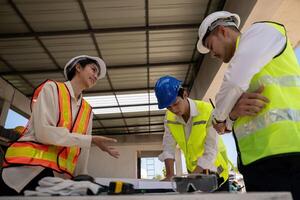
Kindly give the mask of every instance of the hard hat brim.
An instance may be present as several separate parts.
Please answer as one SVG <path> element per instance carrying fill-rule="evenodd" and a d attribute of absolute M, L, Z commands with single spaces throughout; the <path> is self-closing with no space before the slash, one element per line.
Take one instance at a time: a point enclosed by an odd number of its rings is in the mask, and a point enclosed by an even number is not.
<path fill-rule="evenodd" d="M 68 61 L 64 68 L 64 74 L 66 79 L 68 79 L 67 76 L 66 68 L 75 60 L 81 58 L 88 58 L 92 60 L 96 61 L 99 67 L 100 74 L 98 78 L 98 80 L 104 78 L 106 74 L 106 66 L 105 62 L 101 59 L 102 58 L 96 57 L 85 55 L 79 55 L 81 56 L 77 56 L 73 58 Z"/>
<path fill-rule="evenodd" d="M 197 48 L 200 53 L 205 54 L 209 53 L 210 50 L 203 45 L 201 40 L 199 39 L 197 43 Z"/>
<path fill-rule="evenodd" d="M 104 78 L 106 74 L 106 66 L 105 62 L 101 59 L 97 57 L 89 57 L 94 60 L 98 63 L 98 64 L 100 68 L 100 76 L 99 74 L 98 80 Z"/>
<path fill-rule="evenodd" d="M 176 97 L 166 104 L 167 103 L 163 104 L 158 103 L 158 107 L 159 109 L 163 109 L 168 107 L 172 105 L 174 103 L 175 103 L 177 96 Z"/>

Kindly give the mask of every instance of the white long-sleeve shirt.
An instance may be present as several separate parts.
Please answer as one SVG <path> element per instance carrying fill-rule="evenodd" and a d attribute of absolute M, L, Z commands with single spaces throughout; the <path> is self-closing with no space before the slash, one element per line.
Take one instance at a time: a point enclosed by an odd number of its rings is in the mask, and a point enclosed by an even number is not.
<path fill-rule="evenodd" d="M 272 60 L 272 58 L 282 51 L 285 46 L 286 41 L 286 37 L 282 35 L 279 31 L 270 25 L 265 23 L 255 23 L 245 33 L 241 34 L 238 48 L 236 50 L 234 55 L 230 61 L 228 69 L 225 73 L 223 81 L 219 91 L 216 96 L 216 108 L 214 111 L 213 116 L 220 121 L 227 119 L 233 107 L 243 92 L 247 91 L 252 77 L 262 69 L 266 64 Z"/>
<path fill-rule="evenodd" d="M 59 108 L 57 88 L 54 82 L 47 82 L 44 86 L 39 95 L 37 102 L 34 104 L 31 117 L 29 121 L 28 131 L 24 136 L 20 138 L 20 141 L 33 141 L 41 143 L 67 147 L 72 146 L 77 146 L 81 148 L 81 152 L 75 169 L 75 175 L 80 174 L 87 174 L 87 167 L 90 145 L 91 147 L 92 113 L 89 121 L 89 125 L 87 131 L 87 135 L 85 135 L 74 133 L 70 133 L 68 129 L 63 127 L 56 127 L 59 117 L 58 107 Z M 2 175 L 4 182 L 10 187 L 19 192 L 34 178 L 45 168 L 38 166 L 21 166 L 19 167 L 14 167 L 4 168 Z M 71 83 L 69 81 L 65 83 L 71 95 L 72 119 L 73 124 L 80 105 L 82 100 L 82 96 L 76 101 Z M 55 176 L 63 176 L 60 174 L 54 172 Z"/>
<path fill-rule="evenodd" d="M 207 128 L 207 133 L 205 141 L 205 149 L 204 153 L 201 158 L 200 156 L 198 159 L 197 164 L 204 169 L 209 169 L 213 171 L 216 171 L 216 167 L 214 165 L 218 149 L 217 148 L 219 136 L 213 128 L 214 127 L 210 126 L 208 127 Z M 163 151 L 159 156 L 159 158 L 162 162 L 166 159 L 175 159 L 175 152 L 176 146 L 177 144 L 172 135 L 166 123 L 166 118 L 164 124 L 165 130 L 163 138 Z M 190 116 L 187 122 L 184 121 L 182 117 L 180 117 L 176 116 L 177 122 L 178 122 L 184 125 L 185 136 L 187 141 L 190 135 L 191 130 L 193 122 L 192 123 L 192 118 L 200 114 L 197 109 L 195 102 L 191 99 L 188 98 L 189 103 L 190 107 Z"/>

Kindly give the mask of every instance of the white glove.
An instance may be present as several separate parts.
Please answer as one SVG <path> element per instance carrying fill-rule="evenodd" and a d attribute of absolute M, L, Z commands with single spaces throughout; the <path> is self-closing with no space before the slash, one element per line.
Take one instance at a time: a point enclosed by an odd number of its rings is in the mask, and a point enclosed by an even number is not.
<path fill-rule="evenodd" d="M 35 188 L 37 189 L 34 191 L 26 191 L 24 192 L 25 196 L 44 196 L 57 195 L 66 196 L 85 195 L 87 194 L 87 190 L 90 189 L 94 195 L 97 194 L 101 186 L 98 185 L 94 183 L 87 181 L 80 181 L 66 180 L 61 178 L 55 177 L 45 177 L 39 181 L 39 186 Z"/>

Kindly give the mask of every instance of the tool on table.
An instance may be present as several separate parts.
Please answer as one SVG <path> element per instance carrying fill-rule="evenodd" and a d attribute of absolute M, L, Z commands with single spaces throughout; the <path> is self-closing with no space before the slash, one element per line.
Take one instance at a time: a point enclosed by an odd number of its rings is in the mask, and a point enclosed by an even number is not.
<path fill-rule="evenodd" d="M 170 188 L 142 188 L 136 189 L 133 184 L 120 181 L 113 181 L 109 183 L 108 192 L 108 194 L 114 195 L 119 194 L 129 194 L 146 193 L 163 193 L 174 192 L 174 190 Z"/>
<path fill-rule="evenodd" d="M 120 181 L 113 181 L 109 183 L 108 190 L 108 194 L 131 194 L 135 193 L 135 190 L 133 184 Z"/>
<path fill-rule="evenodd" d="M 172 178 L 172 181 L 175 182 L 176 186 L 176 191 L 180 193 L 185 193 L 197 191 L 207 192 L 211 192 L 215 191 L 218 187 L 218 178 L 216 174 L 190 174 L 188 175 L 180 176 L 176 176 Z"/>

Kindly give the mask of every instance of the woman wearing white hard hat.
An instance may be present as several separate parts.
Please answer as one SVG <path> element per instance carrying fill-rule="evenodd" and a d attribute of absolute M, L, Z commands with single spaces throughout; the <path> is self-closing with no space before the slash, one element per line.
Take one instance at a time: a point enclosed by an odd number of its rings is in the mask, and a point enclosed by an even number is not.
<path fill-rule="evenodd" d="M 300 109 L 299 105 L 300 83 L 300 69 L 292 46 L 287 38 L 286 30 L 282 24 L 267 21 L 254 23 L 251 27 L 242 34 L 238 30 L 240 20 L 238 16 L 229 12 L 221 11 L 212 14 L 205 18 L 199 29 L 198 49 L 200 53 L 210 53 L 229 65 L 220 89 L 216 96 L 216 107 L 214 111 L 215 127 L 220 133 L 231 123 L 225 123 L 234 120 L 233 128 L 239 157 L 239 169 L 244 177 L 247 191 L 291 191 L 294 199 L 300 199 Z"/>
<path fill-rule="evenodd" d="M 64 74 L 68 81 L 62 82 L 47 80 L 35 89 L 31 104 L 32 114 L 23 136 L 17 141 L 11 144 L 7 150 L 5 157 L 5 162 L 3 171 L 0 180 L 1 185 L 0 190 L 0 195 L 23 195 L 25 190 L 34 190 L 41 178 L 48 176 L 58 176 L 68 178 L 81 174 L 87 174 L 87 164 L 90 147 L 92 143 L 113 157 L 118 158 L 119 154 L 117 150 L 108 146 L 105 142 L 116 142 L 115 139 L 99 136 L 91 135 L 92 129 L 92 108 L 82 97 L 82 92 L 87 89 L 92 87 L 96 84 L 97 80 L 104 77 L 106 72 L 106 66 L 102 59 L 85 55 L 81 55 L 73 58 L 65 65 Z"/>

